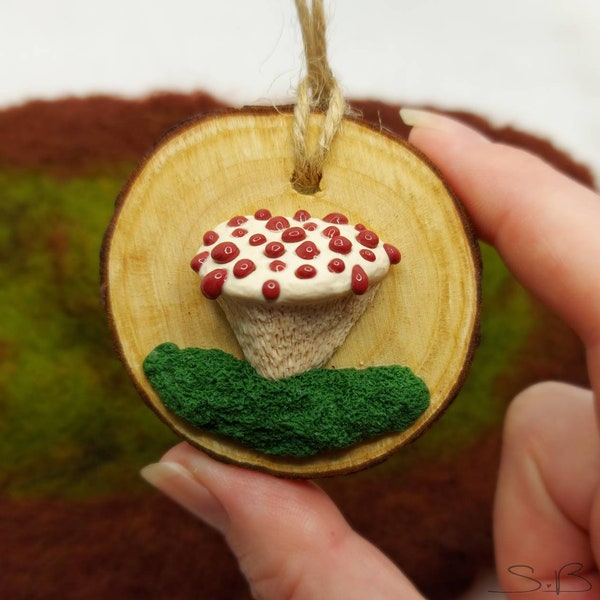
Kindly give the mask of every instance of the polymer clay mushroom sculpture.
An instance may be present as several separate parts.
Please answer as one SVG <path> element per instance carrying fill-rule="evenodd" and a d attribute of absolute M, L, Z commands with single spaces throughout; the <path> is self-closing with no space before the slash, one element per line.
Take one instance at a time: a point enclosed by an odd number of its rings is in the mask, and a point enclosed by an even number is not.
<path fill-rule="evenodd" d="M 202 244 L 190 265 L 202 277 L 201 290 L 205 297 L 217 301 L 225 313 L 246 358 L 261 376 L 270 379 L 278 379 L 294 375 L 325 364 L 344 341 L 352 327 L 372 301 L 382 280 L 391 266 L 400 262 L 400 252 L 395 246 L 380 241 L 378 235 L 361 224 L 351 225 L 344 214 L 332 213 L 322 218 L 314 218 L 305 210 L 298 210 L 293 217 L 273 216 L 268 209 L 259 209 L 254 215 L 234 217 L 204 234 Z"/>

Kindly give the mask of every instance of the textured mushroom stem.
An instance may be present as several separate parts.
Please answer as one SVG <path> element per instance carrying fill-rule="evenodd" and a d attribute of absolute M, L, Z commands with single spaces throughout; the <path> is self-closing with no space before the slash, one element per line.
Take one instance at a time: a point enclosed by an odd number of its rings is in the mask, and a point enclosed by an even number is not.
<path fill-rule="evenodd" d="M 219 297 L 218 301 L 232 328 L 246 358 L 259 374 L 268 379 L 281 379 L 324 365 L 345 340 L 352 327 L 371 303 L 379 285 L 375 284 L 363 295 L 351 294 L 327 301 L 302 305 L 270 304 L 240 300 L 225 296 Z"/>

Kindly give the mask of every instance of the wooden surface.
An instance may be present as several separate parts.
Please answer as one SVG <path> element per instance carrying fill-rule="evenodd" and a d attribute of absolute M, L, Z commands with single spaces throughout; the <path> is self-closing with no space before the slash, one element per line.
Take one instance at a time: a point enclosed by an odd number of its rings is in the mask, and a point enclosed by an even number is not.
<path fill-rule="evenodd" d="M 436 419 L 455 396 L 466 375 L 478 337 L 480 268 L 478 248 L 461 208 L 433 168 L 407 144 L 362 122 L 346 120 L 329 153 L 318 194 L 307 196 L 295 192 L 289 182 L 293 167 L 292 114 L 272 109 L 247 109 L 208 115 L 187 122 L 163 140 L 135 172 L 120 197 L 103 249 L 103 288 L 112 328 L 124 363 L 143 396 L 156 413 L 183 438 L 224 460 L 291 477 L 314 477 L 354 471 L 380 461 L 422 433 Z M 191 427 L 167 412 L 143 375 L 142 361 L 157 344 L 168 341 L 184 347 L 220 348 L 241 358 L 241 352 L 220 308 L 200 295 L 198 277 L 188 266 L 200 244 L 203 232 L 235 214 L 251 214 L 263 206 L 275 213 L 291 215 L 303 207 L 319 218 L 333 211 L 345 213 L 351 221 L 363 223 L 400 249 L 403 258 L 382 283 L 373 306 L 368 309 L 327 365 L 336 368 L 392 364 L 407 365 L 429 385 L 431 406 L 413 426 L 403 433 L 390 435 L 341 451 L 303 460 L 268 457 Z M 322 117 L 313 116 L 311 132 L 316 137 Z"/>

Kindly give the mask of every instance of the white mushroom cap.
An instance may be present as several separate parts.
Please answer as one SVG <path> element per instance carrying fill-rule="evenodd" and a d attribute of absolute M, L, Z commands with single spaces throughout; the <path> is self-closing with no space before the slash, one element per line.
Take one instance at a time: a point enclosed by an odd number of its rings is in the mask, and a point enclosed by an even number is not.
<path fill-rule="evenodd" d="M 339 297 L 352 293 L 361 295 L 385 277 L 391 264 L 400 262 L 400 253 L 394 246 L 381 242 L 376 234 L 362 225 L 351 225 L 343 214 L 333 213 L 321 219 L 311 217 L 307 211 L 299 210 L 293 217 L 273 216 L 267 209 L 261 209 L 251 216 L 236 216 L 204 234 L 204 242 L 191 262 L 191 266 L 202 278 L 201 290 L 206 297 L 214 300 L 221 295 L 238 299 L 272 303 L 301 304 Z"/>

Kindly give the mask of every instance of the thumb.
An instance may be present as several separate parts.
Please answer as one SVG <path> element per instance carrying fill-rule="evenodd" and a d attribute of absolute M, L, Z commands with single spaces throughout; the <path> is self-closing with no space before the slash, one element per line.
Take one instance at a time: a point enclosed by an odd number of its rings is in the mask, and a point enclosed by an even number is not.
<path fill-rule="evenodd" d="M 349 600 L 355 598 L 423 599 L 411 583 L 381 552 L 352 530 L 330 498 L 316 485 L 303 481 L 291 481 L 217 462 L 183 442 L 168 452 L 159 463 L 145 467 L 141 472 L 144 478 L 176 502 L 222 533 L 236 557 L 255 597 L 264 600 L 290 599 L 295 600 L 321 598 Z"/>

